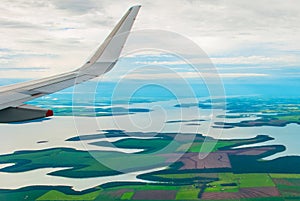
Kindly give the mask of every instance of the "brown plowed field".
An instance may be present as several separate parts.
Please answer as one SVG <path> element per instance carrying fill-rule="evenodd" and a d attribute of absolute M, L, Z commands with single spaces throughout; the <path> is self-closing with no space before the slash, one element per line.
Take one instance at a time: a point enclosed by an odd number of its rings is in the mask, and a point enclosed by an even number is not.
<path fill-rule="evenodd" d="M 132 199 L 135 200 L 174 200 L 176 197 L 177 190 L 142 190 L 140 191 L 136 191 Z"/>
<path fill-rule="evenodd" d="M 208 200 L 215 199 L 233 199 L 250 198 L 265 197 L 280 196 L 280 194 L 276 187 L 258 187 L 256 188 L 241 188 L 239 192 L 206 192 L 202 194 L 201 198 L 204 199 Z"/>
<path fill-rule="evenodd" d="M 187 153 L 182 156 L 179 160 L 180 161 L 185 165 L 179 169 L 181 170 L 192 169 L 200 169 L 219 168 L 231 168 L 230 160 L 229 159 L 227 153 L 219 152 L 211 152 L 213 153 L 209 153 L 204 159 L 200 159 L 199 154 L 200 153 Z"/>

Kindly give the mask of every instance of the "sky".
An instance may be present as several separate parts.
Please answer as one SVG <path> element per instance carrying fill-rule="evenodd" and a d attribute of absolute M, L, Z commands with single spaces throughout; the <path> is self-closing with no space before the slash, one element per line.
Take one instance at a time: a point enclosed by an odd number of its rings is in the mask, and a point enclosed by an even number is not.
<path fill-rule="evenodd" d="M 300 77 L 300 2 L 296 0 L 253 0 L 249 1 L 229 0 L 167 0 L 163 1 L 151 0 L 128 1 L 90 0 L 2 0 L 0 6 L 0 76 L 2 80 L 6 78 L 35 79 L 57 74 L 78 68 L 88 59 L 113 28 L 129 7 L 139 4 L 142 6 L 133 28 L 134 32 L 152 29 L 166 31 L 177 34 L 196 44 L 206 54 L 218 71 L 221 78 L 226 81 L 255 82 L 286 82 L 299 83 Z M 164 53 L 143 52 L 139 54 L 125 57 L 118 64 L 116 69 L 106 76 L 105 81 L 115 81 L 122 78 L 122 73 L 127 72 L 136 65 L 152 65 L 150 69 L 141 73 L 137 71 L 126 77 L 133 80 L 138 78 L 146 80 L 161 79 L 173 79 L 169 72 L 154 71 L 152 66 L 165 65 L 180 73 L 180 76 L 186 79 L 197 79 L 198 73 L 187 67 L 183 60 Z M 213 76 L 208 73 L 204 73 L 203 76 Z"/>

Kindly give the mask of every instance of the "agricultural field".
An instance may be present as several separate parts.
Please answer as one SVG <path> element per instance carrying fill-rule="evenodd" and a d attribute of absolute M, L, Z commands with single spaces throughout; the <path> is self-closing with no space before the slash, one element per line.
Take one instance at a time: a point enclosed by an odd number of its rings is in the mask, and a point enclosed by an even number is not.
<path fill-rule="evenodd" d="M 127 133 L 117 130 L 106 130 L 103 135 L 110 137 L 136 135 L 148 136 L 148 139 L 138 139 L 126 138 L 112 143 L 115 147 L 132 149 L 136 148 L 144 150 L 135 154 L 135 157 L 130 159 L 127 165 L 139 160 L 144 162 L 137 166 L 142 169 L 148 167 L 154 161 L 160 166 L 168 166 L 161 170 L 141 174 L 136 177 L 143 182 L 113 182 L 104 184 L 82 191 L 77 191 L 67 186 L 34 186 L 22 188 L 15 190 L 0 190 L 0 200 L 100 200 L 177 200 L 181 201 L 192 200 L 258 200 L 297 200 L 300 196 L 300 157 L 284 157 L 269 161 L 262 160 L 263 158 L 285 150 L 283 146 L 276 145 L 270 146 L 260 146 L 245 148 L 235 148 L 242 145 L 246 145 L 273 140 L 269 136 L 261 135 L 247 139 L 220 140 L 208 139 L 208 143 L 214 143 L 216 148 L 203 159 L 199 159 L 199 150 L 204 142 L 203 136 L 197 134 L 191 147 L 185 152 L 180 149 L 186 142 L 182 139 L 175 143 L 175 153 L 159 154 L 158 150 L 174 141 L 176 135 L 171 133 L 159 134 L 154 138 L 150 138 L 150 133 Z M 3 168 L 1 172 L 15 173 L 50 167 L 69 168 L 52 172 L 51 175 L 69 178 L 90 178 L 123 174 L 111 169 L 100 163 L 86 151 L 81 151 L 69 148 L 55 148 L 46 150 L 22 151 L 0 156 L 0 164 L 13 163 L 16 164 Z M 91 154 L 106 158 L 112 161 L 119 161 L 125 155 L 113 153 L 96 151 Z M 86 136 L 83 140 L 99 139 L 103 138 L 102 134 Z M 293 164 L 293 168 L 282 168 L 282 164 Z M 105 146 L 108 145 L 100 141 L 94 145 Z M 171 159 L 178 156 L 179 158 L 174 164 Z M 71 138 L 66 141 L 75 141 L 79 138 Z"/>

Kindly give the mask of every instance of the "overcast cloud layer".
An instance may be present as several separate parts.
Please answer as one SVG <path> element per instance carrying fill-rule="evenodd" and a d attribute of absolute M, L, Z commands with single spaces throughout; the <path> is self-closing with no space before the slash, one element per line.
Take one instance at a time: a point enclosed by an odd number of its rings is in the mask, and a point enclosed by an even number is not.
<path fill-rule="evenodd" d="M 181 34 L 197 43 L 209 56 L 226 78 L 232 78 L 249 76 L 258 77 L 299 77 L 300 55 L 300 2 L 296 0 L 267 0 L 236 1 L 212 0 L 207 1 L 195 0 L 177 0 L 155 1 L 151 0 L 137 1 L 80 0 L 2 0 L 0 6 L 0 78 L 39 78 L 71 70 L 81 66 L 103 40 L 131 5 L 141 4 L 142 8 L 134 25 L 134 30 L 151 29 L 160 29 L 167 30 Z M 144 62 L 163 62 L 159 59 Z M 180 62 L 171 61 L 175 65 L 180 65 Z M 184 73 L 189 77 L 192 73 Z"/>

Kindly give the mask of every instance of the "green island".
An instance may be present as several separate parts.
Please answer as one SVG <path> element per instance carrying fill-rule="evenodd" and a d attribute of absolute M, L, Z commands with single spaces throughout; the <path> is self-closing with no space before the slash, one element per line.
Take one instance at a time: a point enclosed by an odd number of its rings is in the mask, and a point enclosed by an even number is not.
<path fill-rule="evenodd" d="M 197 106 L 203 109 L 223 109 L 227 111 L 227 115 L 220 115 L 217 117 L 230 119 L 239 118 L 247 118 L 251 117 L 257 119 L 251 120 L 243 120 L 239 122 L 235 123 L 224 122 L 215 122 L 215 128 L 223 128 L 228 129 L 236 127 L 246 127 L 269 126 L 283 127 L 291 123 L 300 124 L 300 102 L 299 98 L 280 98 L 250 96 L 248 97 L 238 97 L 230 98 L 226 99 L 226 105 L 223 99 L 217 99 L 212 102 L 211 100 L 200 101 L 199 104 L 175 105 L 175 107 L 192 107 Z"/>
<path fill-rule="evenodd" d="M 259 135 L 253 138 L 245 139 L 219 140 L 205 137 L 199 134 L 194 136 L 192 144 L 188 144 L 182 137 L 176 139 L 177 133 L 158 133 L 153 138 L 153 133 L 129 133 L 119 130 L 107 130 L 102 134 L 98 134 L 80 137 L 87 140 L 95 139 L 94 146 L 110 146 L 101 141 L 96 140 L 104 137 L 121 136 L 125 137 L 112 143 L 114 147 L 132 149 L 142 149 L 131 157 L 127 157 L 129 161 L 122 170 L 132 171 L 145 170 L 157 167 L 167 167 L 161 170 L 138 175 L 137 178 L 144 182 L 112 182 L 81 191 L 74 191 L 71 186 L 31 186 L 14 190 L 0 189 L 0 200 L 52 200 L 92 200 L 96 201 L 131 200 L 214 200 L 273 201 L 300 200 L 300 156 L 287 156 L 268 161 L 264 158 L 286 150 L 283 145 L 256 146 L 244 148 L 238 148 L 242 145 L 250 145 L 260 142 L 264 142 L 274 139 L 265 135 Z M 82 182 L 87 178 L 93 178 L 105 176 L 122 174 L 121 172 L 111 169 L 94 158 L 102 157 L 113 163 L 118 162 L 129 154 L 119 152 L 97 151 L 81 151 L 70 148 L 53 148 L 44 150 L 28 151 L 19 151 L 12 154 L 0 156 L 0 164 L 14 163 L 14 165 L 0 169 L 0 172 L 16 173 L 43 168 L 49 168 L 60 167 L 65 169 L 49 173 L 55 176 L 71 178 L 83 178 Z M 159 150 L 170 144 L 175 142 L 175 152 L 161 154 Z M 204 145 L 214 148 L 202 159 L 198 154 L 205 154 L 204 150 L 200 148 Z M 125 136 L 149 136 L 145 139 L 129 138 Z M 74 137 L 66 140 L 76 141 L 80 139 Z M 179 159 L 174 162 L 170 159 L 178 156 Z M 190 139 L 190 134 L 180 134 Z"/>

